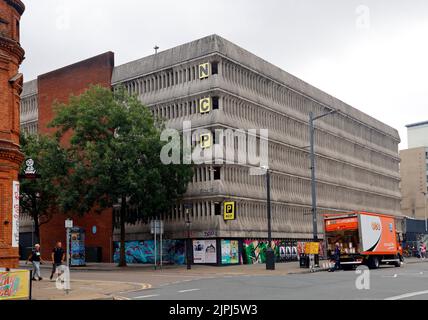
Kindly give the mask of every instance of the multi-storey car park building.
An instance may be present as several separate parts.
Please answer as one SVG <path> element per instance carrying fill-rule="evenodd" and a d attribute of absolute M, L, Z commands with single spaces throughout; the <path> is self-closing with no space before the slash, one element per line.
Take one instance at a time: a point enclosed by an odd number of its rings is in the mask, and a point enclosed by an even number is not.
<path fill-rule="evenodd" d="M 396 130 L 312 86 L 217 35 L 213 35 L 114 68 L 111 80 L 112 88 L 123 86 L 150 108 L 155 116 L 165 119 L 169 128 L 182 129 L 183 121 L 191 121 L 193 129 L 269 129 L 269 166 L 271 173 L 273 238 L 279 240 L 303 240 L 312 238 L 311 195 L 309 149 L 309 112 L 313 111 L 316 115 L 332 109 L 338 112 L 317 121 L 315 135 L 318 203 L 319 213 L 332 212 L 367 211 L 394 215 L 400 218 L 399 162 L 398 147 L 400 139 Z M 218 252 L 224 241 L 239 242 L 240 250 L 267 238 L 266 177 L 248 174 L 251 166 L 242 164 L 207 165 L 195 165 L 195 175 L 184 198 L 161 218 L 165 221 L 165 238 L 174 240 L 187 238 L 185 203 L 190 203 L 191 237 L 195 240 L 216 239 L 204 245 L 217 244 Z M 151 239 L 149 225 L 127 225 L 127 238 L 130 242 Z M 223 220 L 223 206 L 224 202 L 236 202 L 236 220 L 228 221 Z M 27 101 L 37 95 L 34 82 L 29 82 L 24 92 L 22 105 L 32 105 Z M 210 98 L 209 112 L 200 109 L 201 99 Z M 319 221 L 320 238 L 323 238 L 322 217 Z M 112 235 L 116 241 L 119 235 L 115 231 Z M 22 122 L 24 131 L 27 124 Z"/>

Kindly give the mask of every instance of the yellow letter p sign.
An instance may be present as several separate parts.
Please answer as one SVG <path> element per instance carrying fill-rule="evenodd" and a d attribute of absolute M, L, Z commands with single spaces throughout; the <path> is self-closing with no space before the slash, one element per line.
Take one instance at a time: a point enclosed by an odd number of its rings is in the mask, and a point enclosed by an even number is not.
<path fill-rule="evenodd" d="M 224 205 L 224 220 L 226 221 L 235 220 L 235 202 L 225 202 Z"/>
<path fill-rule="evenodd" d="M 201 134 L 200 137 L 200 144 L 202 149 L 209 149 L 212 145 L 211 139 L 212 140 L 211 134 L 207 133 L 205 134 Z"/>

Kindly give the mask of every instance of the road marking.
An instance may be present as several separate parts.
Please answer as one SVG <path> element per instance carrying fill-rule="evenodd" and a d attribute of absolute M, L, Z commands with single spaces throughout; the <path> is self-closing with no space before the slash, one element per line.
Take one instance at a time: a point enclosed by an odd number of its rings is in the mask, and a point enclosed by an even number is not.
<path fill-rule="evenodd" d="M 408 298 L 417 296 L 424 295 L 428 294 L 428 290 L 426 291 L 424 291 L 409 293 L 398 296 L 387 298 L 384 300 L 399 300 Z"/>
<path fill-rule="evenodd" d="M 156 297 L 160 295 L 158 294 L 153 294 L 155 295 L 151 295 L 141 296 L 135 297 L 132 299 L 143 299 L 147 298 Z"/>
<path fill-rule="evenodd" d="M 200 289 L 189 289 L 187 290 L 183 290 L 177 292 L 179 293 L 185 293 L 189 292 L 200 291 Z"/>

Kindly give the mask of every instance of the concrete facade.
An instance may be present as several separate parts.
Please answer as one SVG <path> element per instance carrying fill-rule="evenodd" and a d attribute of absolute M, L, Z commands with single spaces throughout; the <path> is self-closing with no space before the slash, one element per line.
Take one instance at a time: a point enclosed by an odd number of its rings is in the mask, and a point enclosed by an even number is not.
<path fill-rule="evenodd" d="M 213 35 L 115 68 L 113 76 L 113 86 L 124 85 L 130 93 L 137 94 L 143 103 L 149 106 L 155 115 L 168 120 L 168 126 L 179 129 L 185 120 L 191 120 L 193 128 L 269 129 L 269 166 L 272 171 L 272 190 L 273 238 L 307 239 L 312 237 L 312 228 L 310 212 L 310 166 L 308 152 L 304 147 L 309 144 L 308 114 L 310 110 L 321 115 L 328 107 L 338 110 L 337 114 L 325 118 L 317 123 L 316 140 L 318 184 L 318 205 L 321 213 L 328 211 L 346 211 L 363 210 L 400 216 L 399 164 L 398 147 L 400 139 L 396 130 L 319 90 L 217 35 Z M 265 184 L 263 176 L 249 176 L 249 166 L 224 165 L 214 169 L 220 170 L 220 179 L 216 180 L 211 166 L 198 166 L 184 201 L 193 203 L 192 218 L 192 237 L 245 238 L 266 238 L 267 233 Z M 163 217 L 167 222 L 166 230 L 171 238 L 184 238 L 184 210 L 181 204 Z M 229 200 L 235 201 L 237 205 L 237 220 L 225 222 L 215 205 Z M 204 97 L 217 97 L 219 102 L 218 109 L 206 114 L 198 113 L 198 100 Z M 218 71 L 207 79 L 198 79 L 198 66 L 208 62 Z M 128 226 L 129 239 L 141 239 L 149 228 L 142 226 Z M 320 219 L 319 231 L 323 230 Z"/>
<path fill-rule="evenodd" d="M 310 166 L 308 150 L 309 138 L 308 115 L 311 110 L 317 115 L 334 108 L 337 113 L 316 122 L 316 139 L 319 221 L 320 238 L 322 238 L 322 213 L 336 211 L 366 211 L 390 214 L 400 217 L 400 184 L 398 146 L 400 138 L 396 130 L 312 86 L 217 35 L 212 35 L 114 68 L 112 82 L 114 88 L 123 86 L 150 108 L 155 116 L 167 120 L 167 127 L 181 129 L 184 121 L 192 121 L 192 129 L 269 129 L 269 166 L 272 171 L 272 199 L 273 237 L 277 239 L 312 239 L 312 230 L 310 184 Z M 162 217 L 165 221 L 165 238 L 181 239 L 186 237 L 184 203 L 191 203 L 192 238 L 226 238 L 265 239 L 267 235 L 265 176 L 249 176 L 250 166 L 244 165 L 223 164 L 219 165 L 200 165 L 195 167 L 195 174 L 184 199 Z M 127 240 L 142 240 L 150 237 L 148 226 L 144 225 L 127 226 Z M 236 220 L 225 222 L 222 215 L 224 201 L 235 201 L 237 207 Z M 217 101 L 209 113 L 199 113 L 199 99 L 208 97 Z M 199 66 L 208 63 L 211 71 L 208 77 L 199 79 Z"/>

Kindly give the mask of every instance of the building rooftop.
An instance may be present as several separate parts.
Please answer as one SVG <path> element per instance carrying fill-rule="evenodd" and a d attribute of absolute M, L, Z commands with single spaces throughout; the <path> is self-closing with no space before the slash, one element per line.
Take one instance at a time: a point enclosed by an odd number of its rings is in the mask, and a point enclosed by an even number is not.
<path fill-rule="evenodd" d="M 411 128 L 416 127 L 428 125 L 428 121 L 423 121 L 425 122 L 421 122 L 412 124 L 406 125 L 407 128 Z"/>
<path fill-rule="evenodd" d="M 170 68 L 177 64 L 196 59 L 201 58 L 210 54 L 218 54 L 238 63 L 288 87 L 304 95 L 310 96 L 319 102 L 332 108 L 338 110 L 355 119 L 371 126 L 400 141 L 400 137 L 397 130 L 353 107 L 298 78 L 218 35 L 214 34 L 203 38 L 130 62 L 115 67 L 112 81 L 113 85 L 161 70 Z"/>

